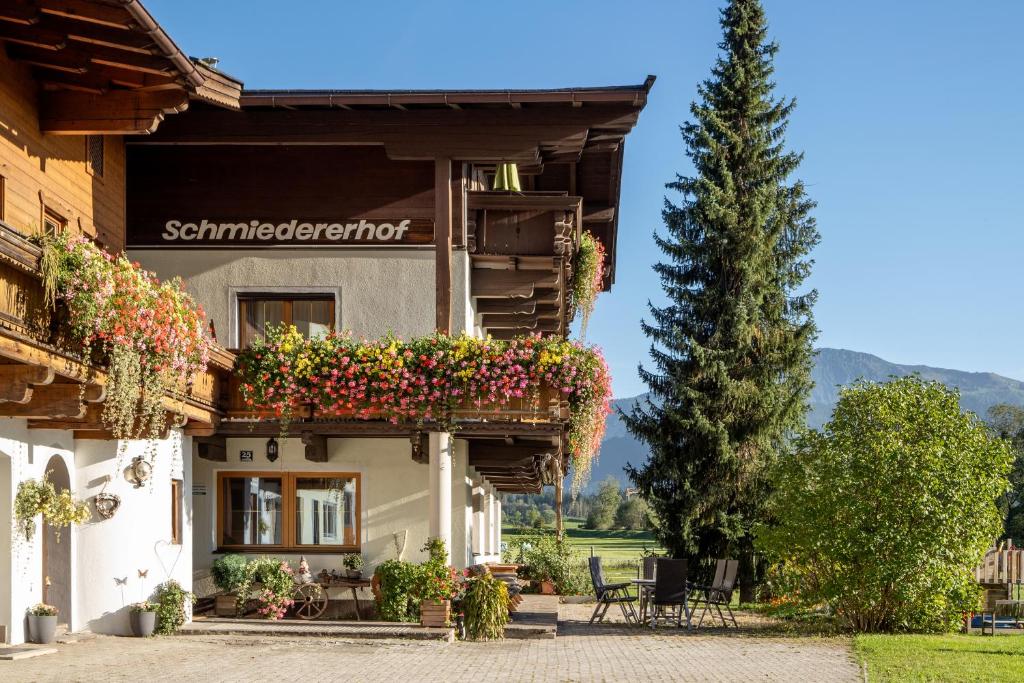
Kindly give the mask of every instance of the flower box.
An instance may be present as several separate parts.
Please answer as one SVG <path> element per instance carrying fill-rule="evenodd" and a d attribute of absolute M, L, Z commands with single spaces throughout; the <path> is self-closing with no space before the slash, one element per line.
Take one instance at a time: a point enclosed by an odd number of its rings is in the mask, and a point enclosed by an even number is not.
<path fill-rule="evenodd" d="M 448 600 L 423 600 L 420 605 L 420 624 L 425 627 L 446 627 L 450 624 L 451 608 L 451 602 Z"/>
<path fill-rule="evenodd" d="M 222 594 L 215 596 L 214 613 L 219 616 L 233 617 L 237 615 L 237 596 L 234 594 Z"/>

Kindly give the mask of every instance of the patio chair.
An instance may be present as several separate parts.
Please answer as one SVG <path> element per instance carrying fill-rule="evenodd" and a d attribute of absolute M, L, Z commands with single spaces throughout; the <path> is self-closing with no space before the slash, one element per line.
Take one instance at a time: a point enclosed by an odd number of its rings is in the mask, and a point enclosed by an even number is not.
<path fill-rule="evenodd" d="M 728 625 L 721 608 L 724 606 L 734 627 L 738 625 L 731 610 L 730 604 L 735 586 L 738 570 L 738 560 L 730 559 L 720 559 L 717 564 L 715 578 L 710 586 L 694 586 L 695 597 L 693 611 L 703 602 L 704 605 L 701 616 L 697 624 L 698 628 L 702 625 L 703 620 L 711 607 L 715 608 L 724 626 Z"/>
<path fill-rule="evenodd" d="M 638 619 L 633 604 L 637 597 L 629 594 L 626 589 L 630 586 L 629 582 L 610 584 L 605 581 L 601 564 L 601 557 L 589 557 L 589 567 L 597 604 L 589 622 L 603 621 L 609 607 L 613 604 L 618 604 L 627 623 L 637 623 Z"/>
<path fill-rule="evenodd" d="M 669 619 L 674 618 L 677 626 L 681 626 L 685 616 L 687 628 L 691 625 L 691 612 L 688 607 L 689 597 L 689 592 L 687 580 L 688 568 L 688 561 L 684 559 L 657 558 L 655 565 L 655 584 L 653 594 L 649 602 L 650 616 L 650 623 L 653 629 L 656 625 L 658 618 Z"/>
<path fill-rule="evenodd" d="M 640 606 L 640 620 L 645 623 L 650 599 L 653 592 L 653 586 L 640 584 L 638 587 Z M 654 580 L 656 573 L 656 556 L 644 556 L 640 566 L 641 574 L 641 578 L 647 580 Z"/>

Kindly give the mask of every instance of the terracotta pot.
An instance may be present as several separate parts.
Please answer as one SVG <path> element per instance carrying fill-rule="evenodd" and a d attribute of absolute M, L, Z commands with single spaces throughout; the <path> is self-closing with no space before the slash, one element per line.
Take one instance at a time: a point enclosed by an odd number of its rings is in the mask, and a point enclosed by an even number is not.
<path fill-rule="evenodd" d="M 47 644 L 54 642 L 57 623 L 57 616 L 43 616 L 29 615 L 28 619 L 30 636 L 31 642 L 41 644 Z"/>
<path fill-rule="evenodd" d="M 420 607 L 420 622 L 422 626 L 429 627 L 448 627 L 450 620 L 450 613 L 451 604 L 449 600 L 437 601 L 439 600 L 426 600 L 421 602 Z"/>
<path fill-rule="evenodd" d="M 133 635 L 137 637 L 147 637 L 152 636 L 155 629 L 156 621 L 156 611 L 132 611 L 130 614 L 130 624 Z"/>
<path fill-rule="evenodd" d="M 539 593 L 546 595 L 554 595 L 556 591 L 555 590 L 555 585 L 552 580 L 543 580 L 539 582 Z"/>

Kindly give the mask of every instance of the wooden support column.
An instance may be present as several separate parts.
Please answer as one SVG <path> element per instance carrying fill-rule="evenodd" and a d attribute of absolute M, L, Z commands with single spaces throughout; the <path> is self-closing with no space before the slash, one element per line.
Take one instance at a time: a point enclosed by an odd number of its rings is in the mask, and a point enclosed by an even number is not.
<path fill-rule="evenodd" d="M 452 159 L 440 158 L 435 160 L 435 222 L 434 229 L 436 292 L 436 327 L 439 332 L 450 333 L 451 327 L 452 269 Z"/>
<path fill-rule="evenodd" d="M 555 474 L 555 504 L 556 526 L 556 537 L 560 542 L 563 538 L 564 533 L 563 510 L 563 483 L 564 477 L 561 465 L 561 457 L 556 455 L 554 464 Z"/>

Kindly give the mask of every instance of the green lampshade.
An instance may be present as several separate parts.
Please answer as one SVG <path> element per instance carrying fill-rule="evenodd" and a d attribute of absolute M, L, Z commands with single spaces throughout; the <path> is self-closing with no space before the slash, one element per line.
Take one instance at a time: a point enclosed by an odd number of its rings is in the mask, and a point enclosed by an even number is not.
<path fill-rule="evenodd" d="M 502 163 L 497 165 L 493 188 L 494 190 L 501 191 L 520 192 L 521 190 L 517 166 L 515 163 Z"/>

